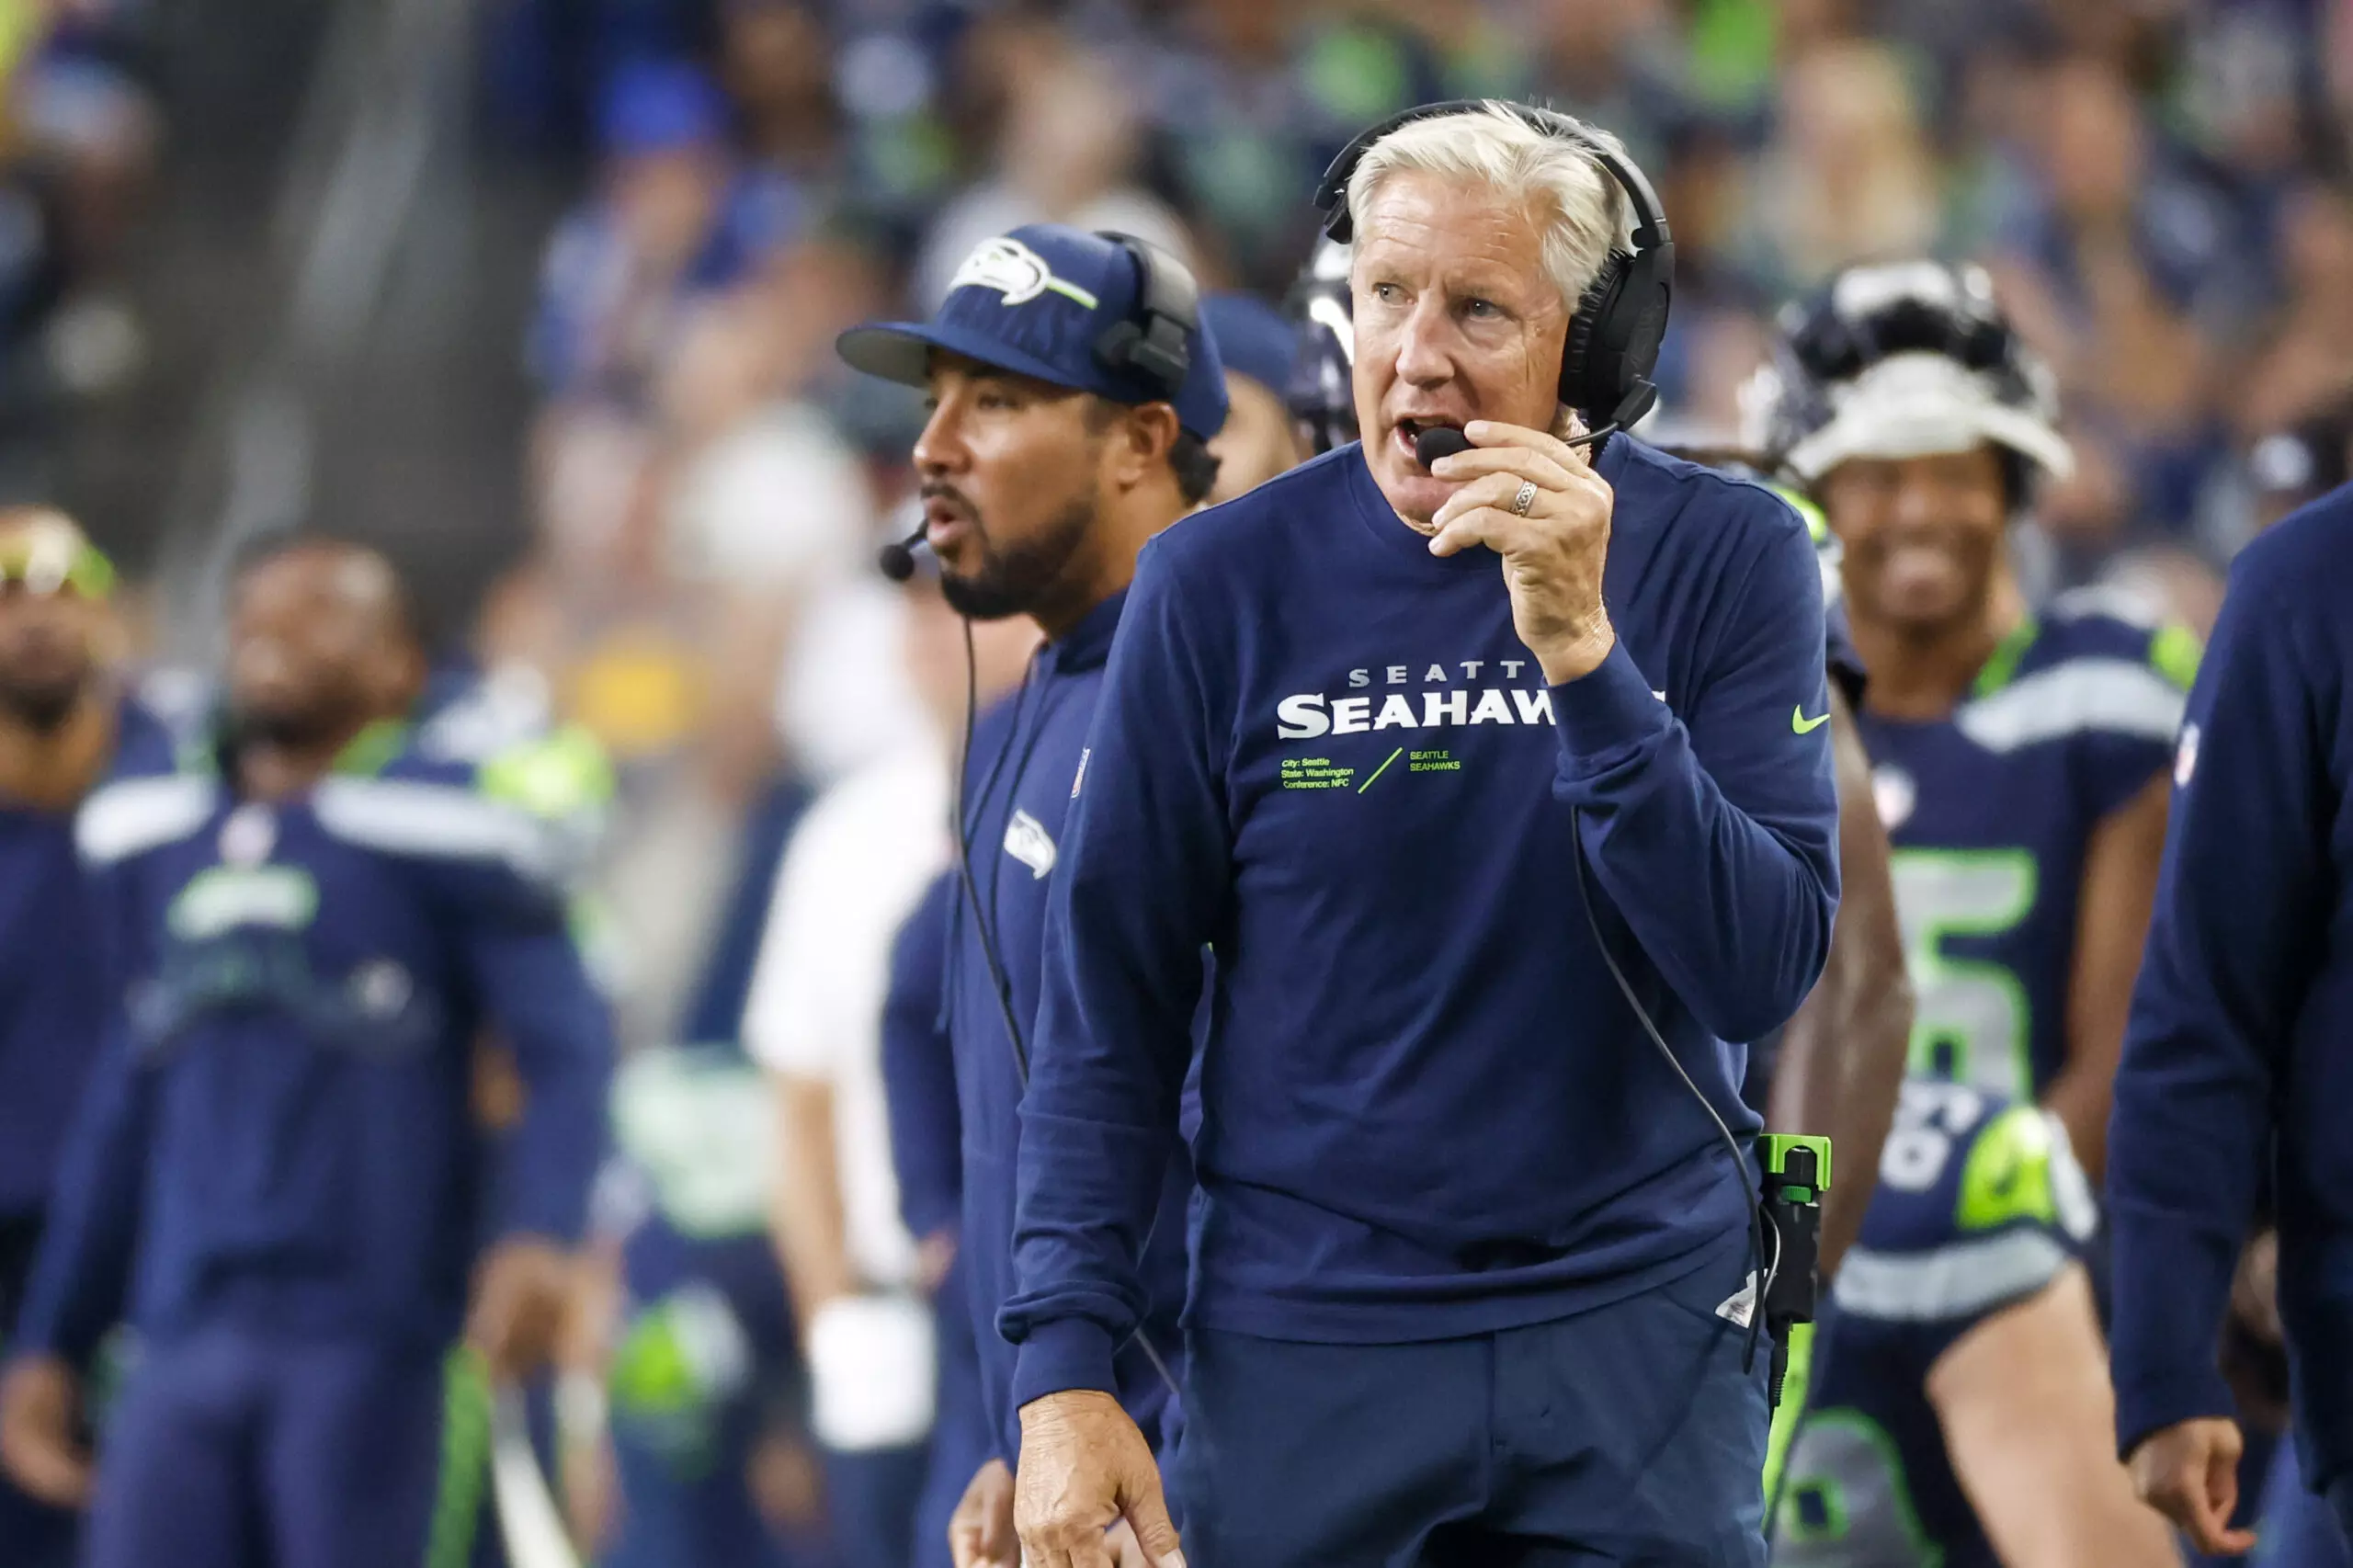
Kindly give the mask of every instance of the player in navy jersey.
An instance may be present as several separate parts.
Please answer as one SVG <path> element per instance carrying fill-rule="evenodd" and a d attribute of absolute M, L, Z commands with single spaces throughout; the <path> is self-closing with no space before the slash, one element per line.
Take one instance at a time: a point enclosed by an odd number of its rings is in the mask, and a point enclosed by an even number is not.
<path fill-rule="evenodd" d="M 594 748 L 569 733 L 474 750 L 461 723 L 410 725 L 426 674 L 403 591 L 382 557 L 350 545 L 299 540 L 276 546 L 239 574 L 231 617 L 228 721 L 210 745 L 130 753 L 77 818 L 77 846 L 97 886 L 100 971 L 110 999 L 91 1085 L 73 1131 L 0 1398 L 0 1444 L 17 1474 L 65 1496 L 90 1485 L 73 1421 L 84 1373 L 100 1335 L 124 1317 L 142 1337 L 141 1356 L 106 1428 L 84 1562 L 91 1568 L 397 1567 L 463 1560 L 483 1495 L 482 1374 L 517 1381 L 544 1364 L 561 1317 L 602 1130 L 610 1027 L 571 937 L 561 882 L 592 824 L 605 779 Z M 493 1169 L 473 1117 L 475 1049 L 488 1029 L 510 1051 L 527 1094 Z"/>
<path fill-rule="evenodd" d="M 1851 268 L 1817 299 L 1789 311 L 1774 360 L 1753 389 L 1760 447 L 1815 496 L 1840 544 L 1849 622 L 1871 679 L 1859 721 L 1893 855 L 1896 897 L 1916 1000 L 1911 1070 L 2039 1102 L 2057 1112 L 2086 1169 L 2100 1169 L 2111 1085 L 2163 846 L 2169 765 L 2197 650 L 2188 632 L 2119 616 L 2116 606 L 2083 596 L 2029 610 L 2006 556 L 2005 531 L 2028 503 L 2036 476 L 2071 468 L 2044 375 L 1995 310 L 1984 272 L 1922 263 Z"/>
<path fill-rule="evenodd" d="M 2029 614 L 2009 571 L 2003 538 L 2040 472 L 2064 472 L 2069 460 L 2041 375 L 1995 310 L 1982 274 L 1923 264 L 1852 269 L 1817 301 L 1789 312 L 1774 364 L 1756 387 L 1756 444 L 1818 498 L 1835 540 L 1849 621 L 1872 678 L 1858 719 L 1891 841 L 1898 911 L 1916 996 L 1912 1073 L 2054 1113 L 2070 1145 L 2101 1148 L 2109 1085 L 2164 832 L 2165 769 L 2195 649 L 2187 635 L 2121 619 L 2084 600 Z M 1889 1538 L 1984 1558 L 1983 1534 L 1949 1522 L 1967 1513 L 1952 1468 L 1923 1458 L 1976 1419 L 2031 1431 L 2018 1451 L 2051 1450 L 2037 1466 L 2087 1465 L 2113 1502 L 2097 1375 L 2103 1353 L 2088 1312 L 2056 1301 L 2020 1316 L 1998 1310 L 2035 1294 L 2024 1289 L 1936 1313 L 1949 1334 L 1903 1341 L 1910 1360 L 1892 1372 L 1883 1327 L 1848 1307 L 1863 1282 L 1837 1284 L 1803 1429 L 1824 1401 L 1864 1400 L 1875 1431 L 1906 1433 L 1922 1502 L 1896 1482 L 1893 1517 L 1912 1518 L 1915 1506 L 1939 1519 Z M 1903 1154 L 1965 1130 L 1931 1123 L 1892 1139 L 1857 1258 L 1935 1231 L 1918 1217 Z M 1839 1546 L 1826 1513 L 1781 1524 L 1784 1551 L 1802 1535 L 1819 1562 L 1879 1561 L 1862 1545 Z M 1964 1342 L 2011 1348 L 1970 1358 L 1971 1376 L 1929 1376 L 1939 1357 Z M 1802 1437 L 1781 1491 L 1785 1506 L 1822 1451 Z M 2038 1381 L 2009 1375 L 2041 1344 L 2059 1371 Z M 1970 1107 L 1915 1086 L 1912 1105 Z M 2039 1525 L 2013 1532 L 2040 1540 L 2076 1539 Z M 1971 1494 L 2025 1506 L 1991 1483 Z"/>
<path fill-rule="evenodd" d="M 60 1145 L 94 1055 L 86 1049 L 105 1004 L 92 959 L 96 915 L 73 846 L 73 813 L 120 750 L 153 745 L 158 735 L 155 720 L 110 679 L 103 665 L 112 569 L 73 522 L 44 507 L 0 511 L 0 1335 L 13 1319 L 40 1235 Z M 0 1568 L 63 1568 L 74 1552 L 73 1515 L 33 1501 L 0 1476 Z"/>
<path fill-rule="evenodd" d="M 1834 1285 L 1826 1343 L 1784 1469 L 1772 1519 L 1775 1568 L 2147 1568 L 2179 1561 L 2162 1518 L 2138 1503 L 2110 1451 L 2102 1352 L 2080 1248 L 2096 1222 L 2091 1194 L 2054 1115 L 1971 1086 L 1917 1078 L 1906 1084 L 1862 1233 Z"/>

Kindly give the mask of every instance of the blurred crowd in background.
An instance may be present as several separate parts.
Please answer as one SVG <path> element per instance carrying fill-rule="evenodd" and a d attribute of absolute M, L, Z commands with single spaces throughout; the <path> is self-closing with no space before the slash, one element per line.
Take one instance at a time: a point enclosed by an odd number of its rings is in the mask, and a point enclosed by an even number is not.
<path fill-rule="evenodd" d="M 1027 221 L 1121 228 L 1168 244 L 1216 286 L 1282 299 L 1313 238 L 1306 193 L 1336 147 L 1371 120 L 1429 97 L 1492 94 L 1557 104 L 1619 132 L 1660 189 L 1676 231 L 1679 285 L 1653 437 L 1723 446 L 1777 306 L 1851 261 L 1930 253 L 1985 260 L 2026 335 L 2056 370 L 2080 472 L 2047 495 L 2027 552 L 2045 589 L 2111 574 L 2162 595 L 2196 627 L 2211 621 L 2222 561 L 2269 516 L 2345 477 L 2353 403 L 2353 9 L 2321 0 L 1946 5 L 1856 0 L 1187 0 L 1176 4 L 967 5 L 800 0 L 518 0 L 497 8 L 486 80 L 496 135 L 589 153 L 589 186 L 550 241 L 526 347 L 542 401 L 526 452 L 531 555 L 493 597 L 481 629 L 486 656 L 526 663 L 616 749 L 661 831 L 631 836 L 614 882 L 648 918 L 633 931 L 636 1032 L 659 1032 L 699 950 L 720 843 L 779 772 L 819 782 L 919 722 L 891 652 L 889 596 L 867 579 L 873 544 L 904 530 L 914 398 L 850 373 L 830 352 L 835 332 L 865 315 L 928 311 L 974 241 Z"/>
<path fill-rule="evenodd" d="M 2202 631 L 2219 602 L 2221 564 L 2270 517 L 2345 480 L 2353 459 L 2353 6 L 2341 0 L 485 0 L 473 9 L 473 142 L 483 156 L 564 173 L 573 206 L 544 237 L 535 302 L 507 327 L 534 403 L 511 455 L 522 507 L 461 650 L 494 680 L 593 731 L 616 758 L 621 793 L 596 898 L 626 1047 L 730 1037 L 758 937 L 755 920 L 790 821 L 813 792 L 933 724 L 905 648 L 906 599 L 872 571 L 874 547 L 907 532 L 918 399 L 841 366 L 835 335 L 860 318 L 927 312 L 975 241 L 1037 220 L 1133 232 L 1187 257 L 1208 286 L 1281 302 L 1314 239 L 1308 195 L 1331 153 L 1364 125 L 1419 100 L 1492 94 L 1563 107 L 1619 133 L 1662 194 L 1677 245 L 1677 290 L 1651 437 L 1714 449 L 1738 443 L 1741 393 L 1779 306 L 1851 262 L 1928 254 L 1984 260 L 2023 333 L 2055 370 L 2079 472 L 2051 490 L 2018 545 L 2040 590 L 2111 579 L 2154 594 Z M 55 456 L 138 369 L 152 329 L 113 287 L 158 162 L 169 160 L 169 0 L 0 0 L 7 114 L 0 151 L 0 489 L 50 499 Z M 788 1465 L 773 1493 L 786 1513 L 810 1503 Z"/>

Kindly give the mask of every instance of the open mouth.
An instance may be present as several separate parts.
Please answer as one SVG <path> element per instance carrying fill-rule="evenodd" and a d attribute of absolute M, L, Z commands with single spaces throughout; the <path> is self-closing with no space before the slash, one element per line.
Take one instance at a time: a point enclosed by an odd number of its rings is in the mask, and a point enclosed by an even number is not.
<path fill-rule="evenodd" d="M 1461 430 L 1461 422 L 1441 417 L 1413 418 L 1398 418 L 1393 427 L 1392 437 L 1408 455 L 1415 455 L 1417 438 L 1426 431 L 1437 428 Z"/>

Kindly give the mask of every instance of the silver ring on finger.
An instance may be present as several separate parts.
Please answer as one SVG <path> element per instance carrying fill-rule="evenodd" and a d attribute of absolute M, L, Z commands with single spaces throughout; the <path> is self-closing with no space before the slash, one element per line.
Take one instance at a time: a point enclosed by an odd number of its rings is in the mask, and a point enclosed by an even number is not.
<path fill-rule="evenodd" d="M 1523 479 L 1509 508 L 1515 516 L 1527 517 L 1539 493 L 1539 486 L 1531 480 Z"/>

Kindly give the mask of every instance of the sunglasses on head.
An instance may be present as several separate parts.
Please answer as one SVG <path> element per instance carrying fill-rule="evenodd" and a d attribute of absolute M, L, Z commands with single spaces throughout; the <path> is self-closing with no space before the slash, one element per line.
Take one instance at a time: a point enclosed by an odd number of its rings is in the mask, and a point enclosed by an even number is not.
<path fill-rule="evenodd" d="M 116 578 L 110 561 L 95 547 L 78 540 L 37 535 L 0 540 L 0 586 L 15 585 L 39 597 L 68 592 L 95 602 L 108 597 Z"/>

